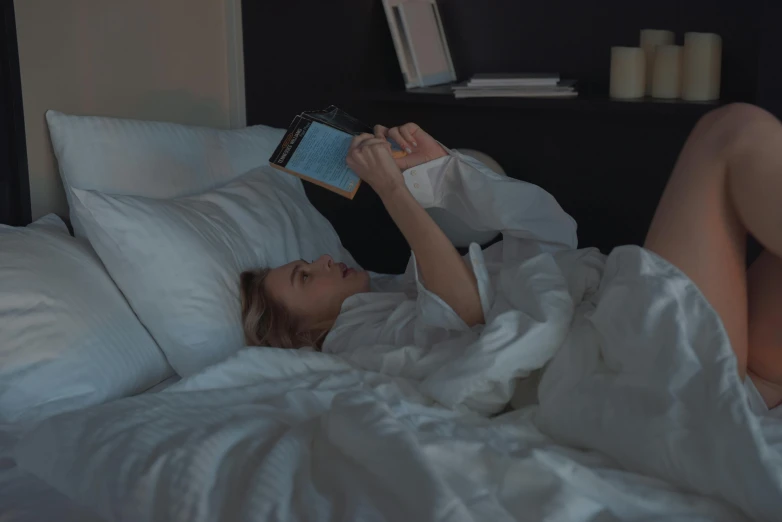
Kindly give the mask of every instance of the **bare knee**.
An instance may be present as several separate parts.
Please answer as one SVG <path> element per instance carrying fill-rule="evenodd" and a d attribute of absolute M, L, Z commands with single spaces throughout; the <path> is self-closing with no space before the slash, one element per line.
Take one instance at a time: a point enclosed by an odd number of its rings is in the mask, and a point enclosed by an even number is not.
<path fill-rule="evenodd" d="M 711 111 L 701 118 L 698 125 L 704 124 L 710 126 L 714 126 L 741 127 L 751 125 L 759 121 L 777 121 L 775 117 L 765 110 L 757 106 L 746 103 L 731 103 Z"/>
<path fill-rule="evenodd" d="M 745 103 L 732 103 L 711 111 L 700 119 L 693 132 L 693 137 L 698 137 L 706 141 L 710 141 L 717 149 L 723 152 L 742 152 L 744 147 L 754 142 L 758 135 L 768 133 L 771 129 L 775 129 L 771 132 L 782 132 L 782 125 L 772 114 L 757 106 Z"/>

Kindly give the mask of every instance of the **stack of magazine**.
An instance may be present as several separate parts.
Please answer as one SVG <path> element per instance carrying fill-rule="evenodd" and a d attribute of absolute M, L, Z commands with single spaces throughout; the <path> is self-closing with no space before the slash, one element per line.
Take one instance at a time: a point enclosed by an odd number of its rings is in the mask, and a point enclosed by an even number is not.
<path fill-rule="evenodd" d="M 542 97 L 576 97 L 578 94 L 574 80 L 562 80 L 558 74 L 537 74 L 533 73 L 503 74 L 483 73 L 485 74 L 476 74 L 468 81 L 452 86 L 455 98 L 497 97 L 531 97 L 535 98 Z"/>

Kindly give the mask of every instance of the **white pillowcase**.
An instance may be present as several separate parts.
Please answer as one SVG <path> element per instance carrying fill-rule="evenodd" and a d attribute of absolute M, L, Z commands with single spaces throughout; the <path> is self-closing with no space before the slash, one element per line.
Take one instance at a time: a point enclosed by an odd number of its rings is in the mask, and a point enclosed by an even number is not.
<path fill-rule="evenodd" d="M 231 180 L 253 168 L 266 164 L 283 135 L 285 130 L 260 125 L 237 130 L 221 130 L 168 123 L 85 116 L 70 116 L 50 110 L 46 115 L 52 142 L 71 209 L 71 218 L 76 236 L 83 236 L 84 232 L 78 211 L 74 211 L 72 189 L 95 190 L 111 194 L 134 195 L 155 198 L 169 198 L 200 193 Z"/>
<path fill-rule="evenodd" d="M 54 215 L 49 215 L 24 228 L 0 226 L 0 422 L 41 419 L 54 414 L 87 406 L 143 391 L 174 373 L 161 351 L 136 317 L 86 241 L 71 237 L 62 221 Z"/>
<path fill-rule="evenodd" d="M 266 166 L 256 169 L 220 188 L 200 195 L 167 200 L 106 194 L 74 189 L 74 209 L 81 217 L 91 243 L 138 316 L 159 344 L 171 364 L 180 375 L 187 376 L 234 353 L 244 345 L 240 314 L 239 275 L 241 271 L 262 266 L 274 267 L 301 258 L 310 260 L 326 253 L 352 266 L 357 265 L 344 249 L 330 224 L 307 200 L 299 179 Z"/>

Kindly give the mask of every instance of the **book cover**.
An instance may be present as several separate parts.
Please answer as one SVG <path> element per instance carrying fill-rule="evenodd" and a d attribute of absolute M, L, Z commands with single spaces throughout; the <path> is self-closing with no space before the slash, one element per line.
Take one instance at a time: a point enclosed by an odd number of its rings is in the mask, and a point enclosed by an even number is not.
<path fill-rule="evenodd" d="M 353 200 L 362 180 L 346 165 L 346 158 L 351 142 L 355 136 L 366 132 L 372 134 L 373 129 L 333 105 L 324 110 L 304 112 L 294 118 L 286 133 L 269 160 L 272 167 L 296 176 Z M 395 154 L 402 152 L 397 143 L 389 140 Z"/>

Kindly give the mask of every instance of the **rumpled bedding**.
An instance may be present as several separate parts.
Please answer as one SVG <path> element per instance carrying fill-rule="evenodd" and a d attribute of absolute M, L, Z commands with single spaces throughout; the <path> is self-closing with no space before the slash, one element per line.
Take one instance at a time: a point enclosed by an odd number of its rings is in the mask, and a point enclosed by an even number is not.
<path fill-rule="evenodd" d="M 432 521 L 539 520 L 543 521 L 672 520 L 746 521 L 739 510 L 717 499 L 689 492 L 662 480 L 625 469 L 609 456 L 560 444 L 536 427 L 536 406 L 492 418 L 445 409 L 417 390 L 415 383 L 355 368 L 341 359 L 321 353 L 252 347 L 158 394 L 143 395 L 51 418 L 24 436 L 15 454 L 20 464 L 111 521 L 304 521 L 355 520 Z"/>
<path fill-rule="evenodd" d="M 666 261 L 638 247 L 621 247 L 606 257 L 593 249 L 575 250 L 575 223 L 551 200 L 541 201 L 539 188 L 506 180 L 453 152 L 446 169 L 428 169 L 432 206 L 443 206 L 474 226 L 504 230 L 504 241 L 485 251 L 472 247 L 469 258 L 480 286 L 486 324 L 478 329 L 420 329 L 429 344 L 363 344 L 347 331 L 331 339 L 331 354 L 252 347 L 158 394 L 135 397 L 51 418 L 30 429 L 15 450 L 19 464 L 111 520 L 209 521 L 214 520 L 416 520 L 437 521 L 508 520 L 583 521 L 634 520 L 780 520 L 782 502 L 782 420 L 751 413 L 730 346 L 719 318 L 690 280 Z M 524 378 L 542 368 L 538 404 L 498 416 Z"/>

